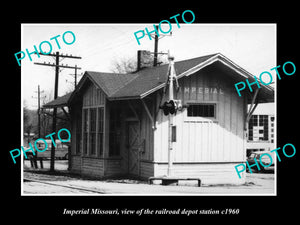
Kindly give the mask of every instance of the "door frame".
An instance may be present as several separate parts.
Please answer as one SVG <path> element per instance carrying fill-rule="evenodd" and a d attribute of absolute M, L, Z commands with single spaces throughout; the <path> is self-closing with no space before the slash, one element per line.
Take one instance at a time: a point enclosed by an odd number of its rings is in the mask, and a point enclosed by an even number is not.
<path fill-rule="evenodd" d="M 125 122 L 126 138 L 125 140 L 127 152 L 127 173 L 132 176 L 140 176 L 140 152 L 138 149 L 136 161 L 137 165 L 137 174 L 131 173 L 130 168 L 131 156 L 130 158 L 131 152 L 130 154 L 129 137 L 129 128 L 130 124 L 137 123 L 138 127 L 138 131 L 137 131 L 139 136 L 138 137 L 138 144 L 140 143 L 141 135 L 140 137 L 141 132 L 140 127 L 140 121 L 136 119 L 130 118 L 126 119 Z"/>

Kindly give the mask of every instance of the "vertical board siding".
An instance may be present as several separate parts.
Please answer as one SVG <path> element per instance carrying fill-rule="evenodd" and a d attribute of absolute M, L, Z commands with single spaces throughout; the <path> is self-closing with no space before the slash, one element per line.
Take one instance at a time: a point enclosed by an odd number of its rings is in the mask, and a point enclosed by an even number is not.
<path fill-rule="evenodd" d="M 86 157 L 82 155 L 83 148 L 82 150 L 81 148 L 80 155 L 71 155 L 70 159 L 71 161 L 71 167 L 72 167 L 71 171 L 75 173 L 80 173 L 83 175 L 94 177 L 102 177 L 104 174 L 104 160 L 98 157 Z M 106 95 L 91 82 L 89 82 L 85 88 L 82 97 L 82 105 L 78 106 L 74 105 L 74 110 L 79 111 L 77 110 L 82 110 L 82 107 L 87 107 L 104 106 L 106 99 Z M 76 119 L 74 116 L 72 121 L 75 121 L 72 128 L 72 137 L 76 137 Z M 75 154 L 76 140 L 72 143 L 72 154 Z M 75 116 L 76 112 L 71 113 Z M 99 152 L 97 148 L 96 152 Z"/>
<path fill-rule="evenodd" d="M 152 122 L 147 114 L 145 110 L 143 110 L 142 115 L 140 130 L 141 133 L 140 138 L 140 142 L 141 146 L 140 147 L 141 155 L 140 155 L 142 160 L 153 160 L 153 135 Z M 150 111 L 150 104 L 147 104 L 149 109 Z"/>
<path fill-rule="evenodd" d="M 77 116 L 77 111 L 81 110 L 81 109 L 76 107 L 75 105 L 72 109 L 71 107 L 70 113 L 71 119 L 70 123 L 71 121 L 71 139 L 72 137 L 71 142 L 71 156 L 76 154 L 76 135 L 77 121 L 76 114 Z"/>
<path fill-rule="evenodd" d="M 192 178 L 201 178 L 201 184 L 207 185 L 214 184 L 241 184 L 245 183 L 245 172 L 241 173 L 241 178 L 239 178 L 234 168 L 236 164 L 232 163 L 225 164 L 219 163 L 197 164 L 187 164 L 189 163 L 178 164 L 174 163 L 172 169 L 174 176 Z M 164 176 L 167 172 L 167 168 L 168 166 L 166 162 L 165 164 L 154 164 L 154 176 Z"/>
<path fill-rule="evenodd" d="M 201 70 L 190 76 L 179 79 L 180 90 L 175 95 L 175 99 L 182 99 L 182 104 L 212 103 L 216 105 L 216 118 L 212 119 L 187 117 L 187 109 L 178 112 L 174 117 L 174 124 L 177 128 L 177 141 L 173 143 L 174 169 L 174 175 L 192 177 L 199 177 L 205 183 L 241 183 L 244 179 L 239 180 L 234 169 L 234 164 L 229 162 L 240 162 L 245 160 L 244 144 L 244 127 L 245 101 L 243 97 L 239 97 L 233 90 L 234 86 L 228 81 L 228 76 L 220 73 L 220 70 L 214 71 Z M 104 152 L 101 158 L 83 157 L 79 155 L 71 155 L 71 171 L 89 176 L 100 177 L 121 174 L 126 174 L 128 171 L 128 150 L 124 147 L 126 143 L 126 136 L 122 137 L 121 157 L 116 159 L 108 158 L 109 139 L 109 112 L 110 104 L 122 104 L 112 102 L 106 103 L 106 96 L 101 90 L 96 88 L 91 82 L 86 87 L 82 96 L 82 107 L 76 107 L 76 110 L 80 110 L 85 107 L 105 106 L 105 119 Z M 166 175 L 168 156 L 168 116 L 163 115 L 162 110 L 159 110 L 156 118 L 156 130 L 152 129 L 152 122 L 141 104 L 140 100 L 136 100 L 136 104 L 143 109 L 139 115 L 140 119 L 140 135 L 139 176 L 145 178 L 152 176 L 157 176 Z M 154 116 L 161 98 L 157 92 L 145 100 L 151 113 Z M 123 112 L 122 121 L 123 119 L 122 132 L 126 132 L 126 113 Z M 76 130 L 76 124 L 72 124 L 72 130 Z M 165 102 L 165 97 L 161 102 Z M 126 106 L 128 110 L 128 105 L 124 103 Z M 75 146 L 72 142 L 72 148 Z"/>
<path fill-rule="evenodd" d="M 83 106 L 96 106 L 103 105 L 105 104 L 105 100 L 106 96 L 105 96 L 104 92 L 97 88 L 91 82 L 90 84 L 87 88 L 83 95 Z"/>
<path fill-rule="evenodd" d="M 174 123 L 177 127 L 177 141 L 173 143 L 174 149 L 174 162 L 228 162 L 243 161 L 244 149 L 244 142 L 243 138 L 244 134 L 244 99 L 240 97 L 233 90 L 233 85 L 227 80 L 227 76 L 220 73 L 200 71 L 190 76 L 181 78 L 179 81 L 180 89 L 178 93 L 175 93 L 175 99 L 182 99 L 182 104 L 193 103 L 211 103 L 216 104 L 216 119 L 210 119 L 198 117 L 198 118 L 187 117 L 187 109 L 177 113 L 174 117 Z M 154 145 L 155 153 L 154 162 L 168 162 L 168 117 L 163 114 L 161 109 L 158 114 L 157 123 L 157 128 L 154 133 Z"/>
<path fill-rule="evenodd" d="M 153 161 L 154 157 L 154 146 L 153 142 L 154 138 L 154 132 L 152 127 L 153 125 L 151 120 L 145 109 L 143 109 L 141 114 L 140 121 L 140 127 L 139 125 L 140 131 L 139 144 L 138 167 L 138 175 L 141 177 L 146 178 L 153 175 L 153 172 L 151 172 L 151 163 L 149 169 L 149 162 Z M 154 107 L 156 94 L 155 96 L 154 94 L 151 99 L 145 100 L 145 103 L 151 113 L 152 117 L 154 117 L 156 108 Z M 137 100 L 137 104 L 144 108 L 144 107 L 141 102 L 138 102 L 141 100 Z"/>

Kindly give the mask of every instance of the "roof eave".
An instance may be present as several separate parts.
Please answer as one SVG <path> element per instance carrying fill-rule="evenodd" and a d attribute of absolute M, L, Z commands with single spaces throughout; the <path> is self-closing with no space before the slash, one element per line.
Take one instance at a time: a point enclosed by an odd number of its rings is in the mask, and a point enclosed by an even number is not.
<path fill-rule="evenodd" d="M 221 54 L 219 53 L 209 58 L 203 62 L 198 64 L 197 66 L 193 67 L 186 71 L 178 75 L 177 78 L 178 79 L 182 78 L 182 77 L 191 75 L 205 67 L 217 61 L 219 61 L 226 65 L 232 69 L 236 70 L 239 74 L 246 78 L 248 78 L 248 77 L 241 73 L 241 72 L 234 68 L 234 66 L 239 68 L 241 67 L 239 67 L 224 56 Z M 165 83 L 163 83 L 150 90 L 146 92 L 141 94 L 141 98 L 143 98 L 152 93 L 164 87 L 165 85 Z M 233 65 L 230 65 L 231 64 Z"/>
<path fill-rule="evenodd" d="M 219 53 L 201 63 L 194 67 L 178 75 L 177 78 L 179 79 L 185 76 L 189 76 L 209 65 L 210 65 L 215 62 L 218 61 L 222 63 L 226 66 L 233 70 L 244 78 L 246 79 L 255 77 L 253 75 L 236 64 L 220 53 Z M 166 83 L 163 83 L 148 91 L 140 95 L 140 98 L 143 98 L 156 91 L 164 87 Z M 267 86 L 263 85 L 260 87 L 267 90 L 266 91 L 270 92 L 274 92 L 274 90 L 271 86 Z M 268 102 L 270 101 L 266 101 L 264 102 Z"/>
<path fill-rule="evenodd" d="M 41 108 L 45 109 L 54 108 L 59 108 L 63 107 L 68 106 L 67 102 L 66 104 L 62 104 L 52 105 L 48 105 L 46 104 L 41 107 Z"/>
<path fill-rule="evenodd" d="M 126 96 L 124 97 L 108 97 L 107 99 L 110 101 L 125 100 L 131 100 L 142 99 L 142 97 L 140 96 Z"/>
<path fill-rule="evenodd" d="M 88 79 L 94 84 L 96 88 L 99 88 L 107 97 L 108 95 L 108 93 L 104 90 L 103 89 L 103 88 L 99 86 L 95 80 L 94 80 L 92 76 L 89 75 L 88 71 L 86 71 L 83 76 L 82 78 L 76 87 L 76 88 L 71 95 L 68 101 L 68 105 L 70 104 L 74 97 L 79 91 L 83 86 L 87 79 Z"/>

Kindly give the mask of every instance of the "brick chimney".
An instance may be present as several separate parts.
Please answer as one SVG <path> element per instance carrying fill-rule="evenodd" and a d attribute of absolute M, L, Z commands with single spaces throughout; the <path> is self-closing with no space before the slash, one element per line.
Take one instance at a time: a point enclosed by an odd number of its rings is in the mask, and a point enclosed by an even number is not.
<path fill-rule="evenodd" d="M 151 67 L 152 65 L 152 59 L 153 61 L 150 51 L 144 50 L 138 50 L 137 53 L 137 71 L 141 70 L 143 68 L 147 67 Z"/>

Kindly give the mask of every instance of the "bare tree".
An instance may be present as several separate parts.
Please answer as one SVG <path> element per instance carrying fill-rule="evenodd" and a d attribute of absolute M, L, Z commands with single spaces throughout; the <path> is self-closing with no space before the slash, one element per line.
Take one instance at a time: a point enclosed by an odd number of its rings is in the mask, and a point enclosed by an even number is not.
<path fill-rule="evenodd" d="M 125 57 L 117 59 L 116 59 L 112 61 L 111 66 L 111 71 L 115 73 L 131 73 L 136 71 L 137 69 L 137 59 L 133 57 L 131 58 L 123 58 Z M 150 51 L 143 51 L 141 62 L 141 68 L 152 67 L 153 65 L 154 58 L 153 54 L 150 53 Z M 159 55 L 158 55 L 158 65 L 168 63 L 168 61 L 165 56 Z"/>
<path fill-rule="evenodd" d="M 137 66 L 136 59 L 130 58 L 119 58 L 121 59 L 117 59 L 113 60 L 111 68 L 111 71 L 114 73 L 131 73 L 135 71 L 136 71 Z"/>

